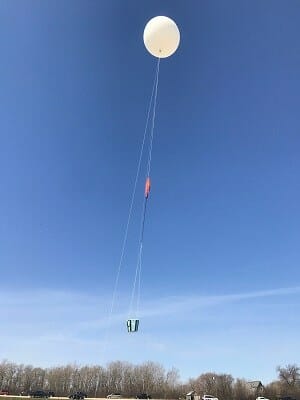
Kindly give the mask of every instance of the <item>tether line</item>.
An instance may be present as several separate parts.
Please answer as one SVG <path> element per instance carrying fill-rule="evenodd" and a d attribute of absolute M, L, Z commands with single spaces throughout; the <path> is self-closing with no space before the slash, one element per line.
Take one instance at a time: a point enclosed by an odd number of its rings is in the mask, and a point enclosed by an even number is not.
<path fill-rule="evenodd" d="M 143 246 L 145 223 L 146 213 L 147 209 L 148 195 L 145 195 L 142 212 L 140 234 L 138 254 L 136 267 L 135 274 L 132 291 L 129 311 L 129 315 L 137 316 L 139 311 L 140 298 L 141 288 L 141 276 L 142 264 Z M 148 159 L 147 166 L 146 179 L 150 178 L 153 144 L 154 133 L 157 101 L 158 88 L 159 80 L 159 76 L 160 58 L 158 58 L 156 69 L 155 80 L 155 86 L 153 108 L 152 117 L 152 121 L 150 135 L 150 140 L 148 150 Z M 137 293 L 136 306 L 134 311 L 134 302 L 136 291 Z"/>

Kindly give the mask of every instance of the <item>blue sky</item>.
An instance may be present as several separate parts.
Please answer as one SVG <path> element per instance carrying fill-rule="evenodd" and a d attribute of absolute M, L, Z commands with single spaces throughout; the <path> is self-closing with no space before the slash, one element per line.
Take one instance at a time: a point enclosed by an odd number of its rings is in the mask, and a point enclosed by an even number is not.
<path fill-rule="evenodd" d="M 36 1 L 19 2 L 6 0 L 0 3 L 0 81 L 0 178 L 1 182 L 0 221 L 1 314 L 6 323 L 0 334 L 0 355 L 13 361 L 46 365 L 76 361 L 80 363 L 103 363 L 116 359 L 141 362 L 149 359 L 179 368 L 183 380 L 207 371 L 226 372 L 238 377 L 268 381 L 275 378 L 276 365 L 300 361 L 297 333 L 300 327 L 299 307 L 300 303 L 299 238 L 300 211 L 299 156 L 300 51 L 299 36 L 300 5 L 298 1 L 163 1 Z M 155 68 L 155 60 L 144 48 L 142 34 L 146 22 L 155 15 L 166 15 L 176 20 L 181 32 L 181 44 L 175 55 L 161 62 L 159 91 L 152 166 L 152 186 L 145 233 L 140 333 L 127 336 L 125 325 L 136 261 L 138 228 L 144 185 L 143 179 L 139 180 L 137 197 L 108 340 L 106 336 L 107 319 Z"/>

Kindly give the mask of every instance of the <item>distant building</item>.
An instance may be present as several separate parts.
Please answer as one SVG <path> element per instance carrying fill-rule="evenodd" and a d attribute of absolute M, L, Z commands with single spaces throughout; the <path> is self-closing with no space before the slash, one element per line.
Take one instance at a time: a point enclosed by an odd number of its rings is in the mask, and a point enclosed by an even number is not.
<path fill-rule="evenodd" d="M 199 395 L 194 391 L 190 391 L 190 392 L 186 394 L 186 400 L 201 400 L 201 396 Z"/>
<path fill-rule="evenodd" d="M 264 387 L 261 381 L 250 381 L 252 382 L 247 382 L 247 384 L 251 392 L 257 396 L 261 396 L 262 395 L 264 391 Z"/>

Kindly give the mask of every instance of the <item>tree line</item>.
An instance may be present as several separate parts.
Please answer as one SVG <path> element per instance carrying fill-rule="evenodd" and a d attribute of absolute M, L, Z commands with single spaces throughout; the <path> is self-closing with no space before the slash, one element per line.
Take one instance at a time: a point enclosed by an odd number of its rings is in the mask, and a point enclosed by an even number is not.
<path fill-rule="evenodd" d="M 300 368 L 295 364 L 277 368 L 278 379 L 265 386 L 261 392 L 251 389 L 247 381 L 243 379 L 235 379 L 229 374 L 219 374 L 211 372 L 202 374 L 183 383 L 180 380 L 179 371 L 174 368 L 167 370 L 160 364 L 149 361 L 139 365 L 135 365 L 127 362 L 117 361 L 109 363 L 106 367 L 97 365 L 93 366 L 81 366 L 73 364 L 48 368 L 35 367 L 31 365 L 18 364 L 5 360 L 0 363 L 0 390 L 8 390 L 12 394 L 28 393 L 37 389 L 54 391 L 57 396 L 66 396 L 76 391 L 82 391 L 87 393 L 89 397 L 105 397 L 110 393 L 120 393 L 125 397 L 132 397 L 139 393 L 148 393 L 154 398 L 176 399 L 185 398 L 186 393 L 194 391 L 199 395 L 209 394 L 217 397 L 221 400 L 254 400 L 258 395 L 262 395 L 270 399 L 275 400 L 279 397 L 290 396 L 297 400 L 300 400 Z"/>
<path fill-rule="evenodd" d="M 201 375 L 195 379 L 190 379 L 186 388 L 189 388 L 202 396 L 204 394 L 211 394 L 222 400 L 255 400 L 258 396 L 262 396 L 272 400 L 277 400 L 283 397 L 290 397 L 296 400 L 300 400 L 300 368 L 295 364 L 284 367 L 276 367 L 277 379 L 270 383 L 261 387 L 253 388 L 248 381 L 239 378 L 235 379 L 229 374 L 222 374 L 206 373 Z"/>

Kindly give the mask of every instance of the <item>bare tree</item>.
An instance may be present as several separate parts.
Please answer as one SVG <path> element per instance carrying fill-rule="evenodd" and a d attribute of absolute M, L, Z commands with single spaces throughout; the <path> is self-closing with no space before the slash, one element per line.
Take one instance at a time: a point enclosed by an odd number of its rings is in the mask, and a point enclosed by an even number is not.
<path fill-rule="evenodd" d="M 280 395 L 284 395 L 284 391 L 285 392 L 282 387 L 282 385 L 280 381 L 274 381 L 265 386 L 264 391 L 264 396 L 270 399 L 275 399 Z"/>
<path fill-rule="evenodd" d="M 295 364 L 290 364 L 285 367 L 277 367 L 278 376 L 280 381 L 288 386 L 295 386 L 296 383 L 299 378 L 300 380 L 300 368 Z"/>
<path fill-rule="evenodd" d="M 217 391 L 216 378 L 217 374 L 209 372 L 209 373 L 202 374 L 198 377 L 196 379 L 192 379 L 190 380 L 191 388 L 196 391 L 196 392 L 202 396 L 205 394 L 215 395 L 216 396 L 217 395 Z"/>
<path fill-rule="evenodd" d="M 179 389 L 179 385 L 180 377 L 179 370 L 173 367 L 171 370 L 167 371 L 166 376 L 165 382 L 164 387 L 165 385 L 165 390 L 164 397 L 167 398 L 177 398 L 179 397 L 181 393 Z"/>
<path fill-rule="evenodd" d="M 249 400 L 253 397 L 248 384 L 247 383 L 244 379 L 237 379 L 234 384 L 233 387 L 233 396 L 235 400 Z"/>
<path fill-rule="evenodd" d="M 240 379 L 234 380 L 230 374 L 219 374 L 212 372 L 204 373 L 182 385 L 180 381 L 179 371 L 174 368 L 167 370 L 160 364 L 150 361 L 137 365 L 122 361 L 111 362 L 105 367 L 97 366 L 71 364 L 44 369 L 29 365 L 17 364 L 4 360 L 0 364 L 0 389 L 8 389 L 11 393 L 18 394 L 23 391 L 27 392 L 38 389 L 52 390 L 59 396 L 67 396 L 72 392 L 81 390 L 87 393 L 89 397 L 104 397 L 113 392 L 119 392 L 128 397 L 136 396 L 139 392 L 151 394 L 153 398 L 176 398 L 183 397 L 189 390 L 194 390 L 201 396 L 208 394 L 216 396 L 221 400 L 252 400 L 253 396 L 246 382 Z M 300 400 L 300 387 L 299 383 L 300 369 L 295 363 L 284 367 L 277 367 L 278 380 L 266 386 L 265 395 L 270 399 L 275 400 L 277 395 L 285 396 L 289 395 Z"/>

